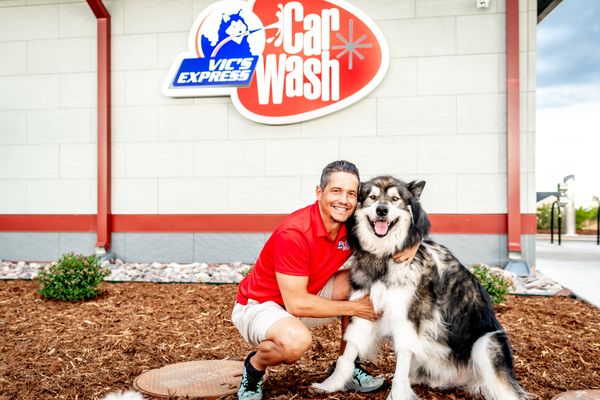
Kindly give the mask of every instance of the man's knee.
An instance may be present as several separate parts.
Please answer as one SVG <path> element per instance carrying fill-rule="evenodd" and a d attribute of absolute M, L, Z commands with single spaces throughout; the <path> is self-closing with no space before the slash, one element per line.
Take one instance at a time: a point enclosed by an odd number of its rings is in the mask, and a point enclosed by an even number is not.
<path fill-rule="evenodd" d="M 309 330 L 298 319 L 294 323 L 290 323 L 279 327 L 272 333 L 270 339 L 281 348 L 279 350 L 282 354 L 283 362 L 288 363 L 294 363 L 309 349 L 312 343 L 312 336 Z"/>

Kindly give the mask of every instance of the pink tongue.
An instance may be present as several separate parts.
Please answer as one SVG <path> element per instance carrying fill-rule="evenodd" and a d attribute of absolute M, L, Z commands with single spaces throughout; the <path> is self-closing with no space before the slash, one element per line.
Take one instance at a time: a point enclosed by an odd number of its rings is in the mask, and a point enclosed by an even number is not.
<path fill-rule="evenodd" d="M 375 224 L 375 232 L 379 235 L 384 235 L 386 234 L 388 229 L 388 225 L 386 221 L 376 221 Z"/>

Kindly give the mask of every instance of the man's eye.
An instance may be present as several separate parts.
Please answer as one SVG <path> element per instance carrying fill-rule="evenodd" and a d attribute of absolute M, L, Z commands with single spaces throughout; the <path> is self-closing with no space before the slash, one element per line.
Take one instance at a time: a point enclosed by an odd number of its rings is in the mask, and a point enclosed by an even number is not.
<path fill-rule="evenodd" d="M 394 202 L 395 202 L 399 200 L 399 197 L 394 196 L 390 199 Z"/>
<path fill-rule="evenodd" d="M 377 198 L 378 197 L 374 195 L 370 195 L 369 198 L 372 200 L 376 200 Z"/>

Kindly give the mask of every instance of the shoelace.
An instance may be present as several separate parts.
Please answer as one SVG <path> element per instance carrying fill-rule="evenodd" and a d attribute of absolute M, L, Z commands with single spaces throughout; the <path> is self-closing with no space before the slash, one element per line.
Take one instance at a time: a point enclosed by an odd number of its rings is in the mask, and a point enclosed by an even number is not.
<path fill-rule="evenodd" d="M 249 378 L 249 374 L 245 373 L 243 376 L 242 381 L 242 386 L 244 386 L 246 392 L 258 392 L 261 388 L 262 390 L 262 377 L 253 377 Z"/>
<path fill-rule="evenodd" d="M 358 366 L 356 366 L 354 370 L 354 376 L 358 383 L 362 383 L 363 379 L 368 379 L 370 380 L 372 378 L 370 374 L 365 371 L 365 370 Z"/>

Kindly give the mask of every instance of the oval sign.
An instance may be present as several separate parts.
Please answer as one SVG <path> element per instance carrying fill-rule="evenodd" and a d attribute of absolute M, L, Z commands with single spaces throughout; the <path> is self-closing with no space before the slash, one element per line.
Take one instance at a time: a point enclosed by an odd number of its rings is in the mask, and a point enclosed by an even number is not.
<path fill-rule="evenodd" d="M 307 120 L 329 114 L 348 106 L 365 96 L 381 82 L 389 65 L 389 51 L 383 34 L 370 18 L 355 7 L 341 0 L 313 0 L 309 2 L 270 0 L 257 0 L 252 3 L 236 0 L 226 0 L 211 5 L 196 18 L 189 37 L 189 52 L 181 54 L 176 58 L 163 85 L 163 94 L 174 97 L 190 97 L 230 95 L 234 105 L 241 114 L 254 121 L 267 124 L 288 124 Z"/>

